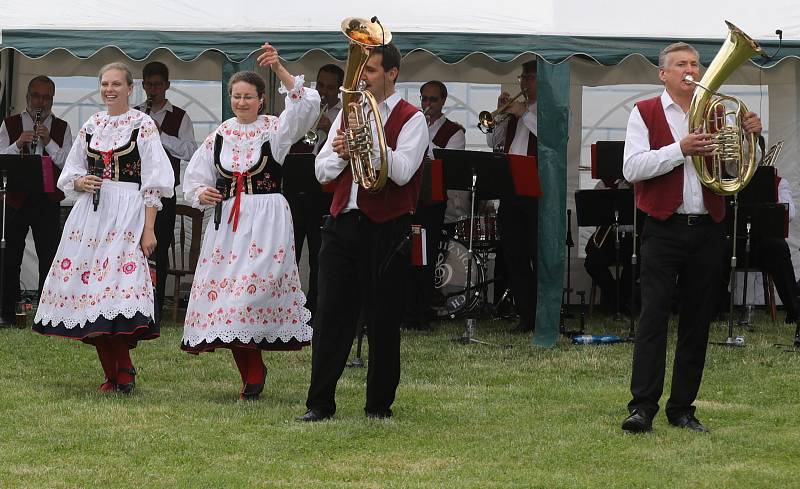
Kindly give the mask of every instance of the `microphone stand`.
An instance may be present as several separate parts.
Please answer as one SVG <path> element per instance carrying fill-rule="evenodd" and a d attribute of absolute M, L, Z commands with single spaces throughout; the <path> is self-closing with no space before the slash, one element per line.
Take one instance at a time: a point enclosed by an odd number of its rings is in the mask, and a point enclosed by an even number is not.
<path fill-rule="evenodd" d="M 638 216 L 636 204 L 635 186 L 632 186 L 634 194 L 633 205 L 633 225 L 632 238 L 631 268 L 630 311 L 629 320 L 630 320 L 628 337 L 624 340 L 627 342 L 635 342 L 635 324 L 636 284 L 638 257 L 637 253 L 638 223 Z"/>
<path fill-rule="evenodd" d="M 713 344 L 730 347 L 745 347 L 744 337 L 733 337 L 733 313 L 734 301 L 733 297 L 736 289 L 737 240 L 738 234 L 738 194 L 734 194 L 734 214 L 732 252 L 730 262 L 730 285 L 731 289 L 729 306 L 728 325 L 728 338 L 723 342 L 712 342 Z"/>
<path fill-rule="evenodd" d="M 6 208 L 7 204 L 6 200 L 7 190 L 7 177 L 6 170 L 3 168 L 0 172 L 0 196 L 2 199 L 2 228 L 0 231 L 0 299 L 2 298 L 4 293 L 5 271 L 5 257 L 6 243 L 5 232 L 7 216 Z"/>

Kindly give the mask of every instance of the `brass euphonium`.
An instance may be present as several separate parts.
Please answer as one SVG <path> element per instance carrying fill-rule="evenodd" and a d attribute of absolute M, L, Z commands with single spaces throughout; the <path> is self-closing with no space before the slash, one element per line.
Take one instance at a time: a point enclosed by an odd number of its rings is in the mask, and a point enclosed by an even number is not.
<path fill-rule="evenodd" d="M 351 17 L 343 20 L 341 24 L 341 30 L 350 40 L 343 84 L 340 89 L 342 93 L 342 117 L 346 125 L 344 134 L 350 157 L 350 163 L 354 181 L 365 190 L 375 192 L 381 190 L 387 182 L 389 166 L 382 122 L 377 102 L 373 94 L 364 89 L 364 83 L 360 80 L 363 70 L 374 47 L 390 43 L 392 36 L 390 31 L 366 19 Z M 377 170 L 373 164 L 373 150 L 376 144 L 380 152 L 380 165 Z M 365 108 L 368 104 L 371 110 L 371 120 L 367 119 Z M 373 141 L 373 130 L 370 123 L 374 124 L 377 141 Z"/>
<path fill-rule="evenodd" d="M 728 36 L 702 78 L 699 82 L 695 82 L 691 76 L 687 75 L 684 80 L 696 86 L 688 113 L 690 130 L 701 129 L 703 133 L 711 134 L 714 151 L 711 156 L 693 156 L 692 160 L 701 183 L 715 193 L 721 195 L 733 195 L 742 190 L 750 181 L 754 175 L 758 164 L 757 157 L 757 134 L 746 134 L 741 126 L 742 117 L 749 112 L 747 106 L 739 99 L 716 92 L 727 78 L 746 60 L 756 54 L 763 54 L 762 50 L 755 41 L 731 23 L 726 21 L 729 31 Z M 731 170 L 734 165 L 737 169 L 735 173 Z M 734 176 L 726 177 L 726 169 L 728 174 Z"/>

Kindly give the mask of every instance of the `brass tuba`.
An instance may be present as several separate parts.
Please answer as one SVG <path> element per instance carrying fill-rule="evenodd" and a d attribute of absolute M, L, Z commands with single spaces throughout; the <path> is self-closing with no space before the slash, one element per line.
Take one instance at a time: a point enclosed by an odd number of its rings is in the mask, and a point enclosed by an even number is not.
<path fill-rule="evenodd" d="M 375 192 L 381 190 L 387 182 L 389 165 L 382 121 L 378 108 L 378 104 L 373 94 L 364 89 L 364 83 L 360 80 L 363 70 L 374 47 L 390 43 L 392 37 L 390 31 L 385 29 L 378 23 L 361 18 L 352 17 L 342 20 L 341 29 L 350 41 L 343 85 L 340 89 L 342 93 L 342 119 L 346 125 L 344 134 L 350 157 L 350 163 L 354 181 L 365 190 Z M 373 150 L 376 143 L 380 152 L 380 165 L 377 171 L 373 163 Z M 371 120 L 367 120 L 366 111 L 367 103 L 371 109 Z M 370 124 L 374 124 L 378 142 L 373 141 L 373 131 Z"/>
<path fill-rule="evenodd" d="M 692 131 L 700 128 L 705 133 L 711 134 L 715 152 L 710 156 L 693 156 L 692 160 L 701 183 L 718 195 L 733 195 L 742 190 L 750 181 L 755 173 L 758 163 L 756 156 L 757 142 L 757 134 L 746 135 L 741 126 L 741 119 L 748 111 L 746 105 L 739 99 L 721 94 L 716 91 L 732 73 L 746 60 L 756 54 L 763 54 L 762 50 L 754 40 L 731 23 L 726 21 L 729 31 L 728 36 L 702 78 L 698 83 L 688 74 L 683 80 L 696 85 L 689 111 L 689 127 Z M 738 172 L 732 177 L 725 177 L 726 168 L 730 168 L 736 165 Z"/>

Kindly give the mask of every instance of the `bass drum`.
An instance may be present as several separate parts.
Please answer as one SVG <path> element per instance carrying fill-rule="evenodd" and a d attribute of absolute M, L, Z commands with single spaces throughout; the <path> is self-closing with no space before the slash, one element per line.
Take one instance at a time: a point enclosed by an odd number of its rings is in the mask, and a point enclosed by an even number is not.
<path fill-rule="evenodd" d="M 452 238 L 443 242 L 440 247 L 434 272 L 435 298 L 432 308 L 437 318 L 454 318 L 475 309 L 483 300 L 483 289 L 471 289 L 469 301 L 465 293 L 467 281 L 467 270 L 468 262 L 471 269 L 471 281 L 473 285 L 482 283 L 485 278 L 485 270 L 482 257 L 474 253 L 470 261 L 467 246 L 460 241 Z"/>

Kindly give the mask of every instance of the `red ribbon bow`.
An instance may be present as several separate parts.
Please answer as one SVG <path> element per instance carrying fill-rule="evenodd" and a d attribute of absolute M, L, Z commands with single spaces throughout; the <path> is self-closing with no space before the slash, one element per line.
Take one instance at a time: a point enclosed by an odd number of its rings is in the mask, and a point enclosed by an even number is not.
<path fill-rule="evenodd" d="M 238 226 L 238 222 L 240 211 L 241 194 L 243 190 L 244 178 L 250 176 L 250 174 L 246 172 L 234 172 L 233 174 L 236 179 L 236 191 L 234 203 L 229 216 L 228 223 L 229 225 L 233 220 L 233 232 L 236 232 Z"/>

